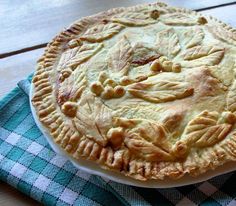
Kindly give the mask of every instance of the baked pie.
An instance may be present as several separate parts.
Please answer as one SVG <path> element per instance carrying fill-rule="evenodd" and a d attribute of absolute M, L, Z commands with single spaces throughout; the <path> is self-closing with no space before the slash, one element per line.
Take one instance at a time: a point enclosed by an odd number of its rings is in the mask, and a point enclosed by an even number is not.
<path fill-rule="evenodd" d="M 172 178 L 176 179 L 188 174 L 195 176 L 217 167 L 227 162 L 236 161 L 236 132 L 235 128 L 236 116 L 236 67 L 235 63 L 236 49 L 236 30 L 212 17 L 205 17 L 193 11 L 168 6 L 163 3 L 154 3 L 125 8 L 117 8 L 78 20 L 54 38 L 48 45 L 43 56 L 39 59 L 33 81 L 34 88 L 32 102 L 36 110 L 39 120 L 50 133 L 54 141 L 72 157 L 78 160 L 82 158 L 100 165 L 104 169 L 116 171 L 139 180 Z"/>

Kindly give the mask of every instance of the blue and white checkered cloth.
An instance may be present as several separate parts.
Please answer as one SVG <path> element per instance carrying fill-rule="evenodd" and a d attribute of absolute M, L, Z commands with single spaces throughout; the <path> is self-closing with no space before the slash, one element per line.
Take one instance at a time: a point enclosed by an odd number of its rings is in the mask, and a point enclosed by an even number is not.
<path fill-rule="evenodd" d="M 78 170 L 68 161 L 64 158 L 58 155 L 51 149 L 46 140 L 35 124 L 30 109 L 28 95 L 30 79 L 19 83 L 20 88 L 16 88 L 0 101 L 0 180 L 4 181 L 36 200 L 46 205 L 105 205 L 109 206 L 122 205 L 219 205 L 236 206 L 236 172 L 232 172 L 201 183 L 182 187 L 167 189 L 146 189 L 124 185 Z"/>

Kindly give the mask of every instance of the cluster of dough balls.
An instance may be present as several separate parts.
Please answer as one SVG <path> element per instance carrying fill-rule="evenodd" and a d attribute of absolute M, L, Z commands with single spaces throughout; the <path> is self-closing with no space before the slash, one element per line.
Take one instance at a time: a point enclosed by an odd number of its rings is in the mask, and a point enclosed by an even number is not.
<path fill-rule="evenodd" d="M 113 80 L 108 77 L 107 73 L 103 71 L 99 75 L 98 81 L 92 83 L 91 86 L 91 91 L 98 96 L 102 96 L 100 97 L 104 99 L 118 98 L 122 97 L 125 93 L 125 88 L 119 85 Z"/>
<path fill-rule="evenodd" d="M 158 72 L 162 71 L 169 72 L 177 72 L 177 73 L 181 71 L 181 65 L 178 63 L 174 63 L 171 61 L 165 56 L 161 56 L 160 58 L 155 60 L 156 61 L 153 61 L 150 67 L 150 70 L 154 72 Z"/>

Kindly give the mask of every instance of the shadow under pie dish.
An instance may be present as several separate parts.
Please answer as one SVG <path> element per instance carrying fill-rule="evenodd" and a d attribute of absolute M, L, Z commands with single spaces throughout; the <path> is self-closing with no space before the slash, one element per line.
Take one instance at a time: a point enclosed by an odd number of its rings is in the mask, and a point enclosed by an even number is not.
<path fill-rule="evenodd" d="M 226 163 L 236 161 L 236 135 L 235 131 L 236 91 L 235 73 L 236 31 L 229 26 L 211 17 L 204 17 L 200 14 L 192 11 L 168 6 L 162 3 L 155 3 L 126 8 L 117 8 L 78 20 L 67 29 L 54 38 L 48 45 L 43 56 L 39 59 L 33 81 L 32 104 L 36 112 L 37 118 L 50 135 L 53 141 L 58 145 L 72 158 L 92 162 L 107 170 L 116 171 L 122 174 L 142 181 L 154 179 L 160 180 L 166 178 L 179 179 L 188 174 L 192 176 L 197 176 Z"/>

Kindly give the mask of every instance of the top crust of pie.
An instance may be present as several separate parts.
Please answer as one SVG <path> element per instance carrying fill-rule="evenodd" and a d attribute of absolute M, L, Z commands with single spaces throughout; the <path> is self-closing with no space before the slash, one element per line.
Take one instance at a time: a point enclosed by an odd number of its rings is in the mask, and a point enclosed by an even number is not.
<path fill-rule="evenodd" d="M 43 56 L 38 60 L 37 69 L 33 78 L 34 90 L 32 101 L 40 121 L 50 133 L 55 142 L 59 145 L 70 155 L 78 160 L 82 158 L 95 162 L 105 169 L 117 171 L 136 179 L 140 180 L 172 178 L 176 179 L 188 174 L 196 176 L 230 161 L 236 161 L 236 135 L 235 131 L 236 113 L 236 83 L 235 78 L 236 30 L 212 17 L 204 17 L 200 14 L 193 11 L 168 6 L 162 3 L 155 3 L 126 8 L 117 8 L 78 20 L 52 40 L 48 45 Z"/>

